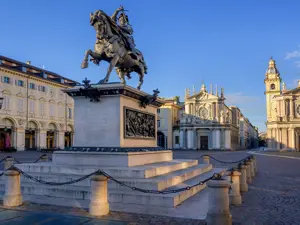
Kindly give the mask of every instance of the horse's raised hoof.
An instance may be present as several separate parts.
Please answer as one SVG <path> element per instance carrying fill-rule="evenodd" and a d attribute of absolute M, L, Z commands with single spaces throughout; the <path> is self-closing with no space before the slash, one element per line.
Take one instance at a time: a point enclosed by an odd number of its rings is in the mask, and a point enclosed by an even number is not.
<path fill-rule="evenodd" d="M 83 61 L 81 65 L 81 68 L 84 69 L 88 67 L 88 62 L 87 61 Z"/>

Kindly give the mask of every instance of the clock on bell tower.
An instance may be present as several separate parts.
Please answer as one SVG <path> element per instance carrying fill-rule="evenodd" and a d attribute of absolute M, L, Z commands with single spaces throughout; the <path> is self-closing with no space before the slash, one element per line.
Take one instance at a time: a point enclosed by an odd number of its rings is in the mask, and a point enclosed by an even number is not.
<path fill-rule="evenodd" d="M 275 60 L 271 59 L 273 58 L 271 56 L 269 63 L 268 68 L 266 72 L 265 79 L 264 81 L 266 89 L 265 93 L 266 97 L 267 117 L 267 121 L 270 121 L 275 118 L 276 120 L 276 114 L 275 116 L 274 108 L 276 104 L 277 103 L 273 100 L 274 96 L 282 94 L 281 93 L 281 80 L 279 71 L 277 69 Z"/>

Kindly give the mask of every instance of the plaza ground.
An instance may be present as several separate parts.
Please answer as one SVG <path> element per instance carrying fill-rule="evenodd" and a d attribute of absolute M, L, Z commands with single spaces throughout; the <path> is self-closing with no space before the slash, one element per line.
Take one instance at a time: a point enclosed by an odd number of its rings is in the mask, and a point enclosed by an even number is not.
<path fill-rule="evenodd" d="M 257 225 L 266 224 L 275 225 L 288 224 L 295 225 L 299 224 L 300 218 L 300 152 L 288 152 L 282 153 L 270 152 L 260 155 L 261 152 L 257 152 L 258 173 L 249 187 L 249 191 L 243 195 L 243 204 L 239 206 L 230 206 L 234 224 L 239 225 Z M 81 209 L 24 203 L 22 206 L 11 209 L 0 206 L 0 220 L 1 224 L 20 224 L 20 222 L 33 221 L 32 224 L 62 224 L 108 224 L 112 225 L 125 224 L 135 225 L 142 224 L 206 224 L 202 221 L 158 216 L 151 216 L 140 214 L 113 212 L 106 216 L 99 218 L 90 217 L 86 209 Z M 185 151 L 174 151 L 174 158 L 189 159 L 195 159 L 204 154 L 208 154 L 218 159 L 226 161 L 233 161 L 238 160 L 248 155 L 248 151 L 230 152 Z M 30 152 L 18 152 L 16 153 L 0 153 L 0 160 L 9 154 L 22 162 L 31 162 L 39 157 L 42 153 Z M 2 223 L 4 212 L 8 215 L 15 215 L 15 218 L 8 220 L 12 223 Z M 218 163 L 211 161 L 215 166 L 224 166 L 224 164 Z M 229 168 L 235 165 L 225 164 Z"/>

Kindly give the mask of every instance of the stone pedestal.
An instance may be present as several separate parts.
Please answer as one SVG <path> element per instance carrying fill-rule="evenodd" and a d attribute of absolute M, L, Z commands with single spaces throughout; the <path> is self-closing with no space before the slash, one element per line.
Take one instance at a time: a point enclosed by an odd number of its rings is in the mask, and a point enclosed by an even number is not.
<path fill-rule="evenodd" d="M 4 206 L 13 207 L 18 206 L 22 204 L 22 198 L 20 184 L 20 174 L 18 171 L 12 170 L 8 170 L 4 172 L 5 178 L 5 193 L 3 197 L 3 202 Z"/>
<path fill-rule="evenodd" d="M 74 120 L 75 126 L 74 147 L 100 147 L 123 148 L 133 148 L 146 147 L 150 148 L 157 147 L 157 127 L 156 123 L 157 119 L 157 108 L 163 104 L 163 101 L 144 92 L 120 83 L 109 83 L 105 84 L 99 84 L 88 86 L 77 86 L 63 91 L 69 94 L 74 100 Z"/>
<path fill-rule="evenodd" d="M 109 212 L 108 193 L 107 188 L 107 177 L 106 177 L 102 175 L 94 175 L 91 179 L 91 197 L 89 207 L 89 213 L 94 216 L 100 216 L 107 215 Z"/>
<path fill-rule="evenodd" d="M 236 205 L 240 205 L 242 202 L 240 191 L 240 179 L 241 173 L 237 171 L 232 171 L 231 174 L 231 181 L 232 179 L 231 190 L 229 195 L 230 201 L 230 203 Z"/>
<path fill-rule="evenodd" d="M 251 169 L 251 165 L 249 164 L 252 164 L 248 161 L 246 161 L 245 164 L 246 167 L 247 181 L 248 184 L 252 183 Z"/>
<path fill-rule="evenodd" d="M 229 202 L 228 189 L 230 185 L 228 181 L 226 180 L 212 180 L 208 182 L 209 192 L 209 200 L 208 204 L 209 206 L 206 220 L 208 225 L 232 225 L 232 217 L 230 213 L 229 206 Z"/>
<path fill-rule="evenodd" d="M 208 156 L 203 156 L 203 164 L 210 164 L 210 157 Z"/>
<path fill-rule="evenodd" d="M 252 158 L 249 160 L 250 164 L 250 171 L 251 177 L 254 177 L 255 175 L 254 161 Z"/>
<path fill-rule="evenodd" d="M 14 158 L 10 157 L 9 157 L 5 159 L 4 164 L 4 168 L 5 170 L 9 168 L 13 165 L 14 161 Z"/>
<path fill-rule="evenodd" d="M 239 169 L 240 169 L 241 176 L 240 179 L 240 191 L 242 192 L 246 192 L 248 191 L 247 176 L 246 166 L 242 164 Z"/>

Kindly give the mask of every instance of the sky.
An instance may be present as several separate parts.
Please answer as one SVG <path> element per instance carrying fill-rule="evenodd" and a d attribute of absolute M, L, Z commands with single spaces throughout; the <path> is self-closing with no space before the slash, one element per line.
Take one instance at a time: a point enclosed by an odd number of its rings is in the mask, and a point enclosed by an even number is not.
<path fill-rule="evenodd" d="M 187 0 L 183 1 L 175 0 L 157 0 L 141 1 L 125 0 L 121 1 L 113 0 L 102 1 L 90 0 L 81 1 L 77 0 L 22 0 L 1 1 L 0 8 L 1 27 L 0 32 L 0 54 L 24 62 L 30 60 L 32 65 L 46 69 L 77 81 L 81 81 L 86 77 L 93 82 L 97 82 L 104 77 L 108 66 L 107 62 L 102 62 L 99 67 L 93 64 L 83 71 L 80 67 L 85 51 L 93 48 L 95 41 L 95 29 L 89 25 L 89 13 L 100 9 L 111 15 L 121 4 L 128 10 L 127 14 L 134 31 L 134 37 L 137 48 L 142 51 L 148 66 L 148 72 L 145 76 L 143 90 L 149 93 L 154 89 L 158 88 L 162 97 L 180 96 L 182 102 L 184 97 L 184 90 L 195 85 L 196 91 L 200 90 L 203 82 L 208 87 L 212 84 L 224 89 L 227 105 L 237 105 L 254 126 L 258 126 L 260 131 L 264 131 L 266 118 L 264 78 L 270 56 L 275 59 L 282 78 L 288 89 L 295 88 L 300 75 L 300 31 L 299 27 L 300 17 L 300 1 L 296 0 L 285 1 L 279 0 L 254 0 L 250 1 L 230 0 L 226 1 L 218 0 Z M 136 88 L 138 81 L 138 75 L 133 73 L 132 78 L 127 84 Z M 111 76 L 111 81 L 119 81 L 114 71 Z"/>

